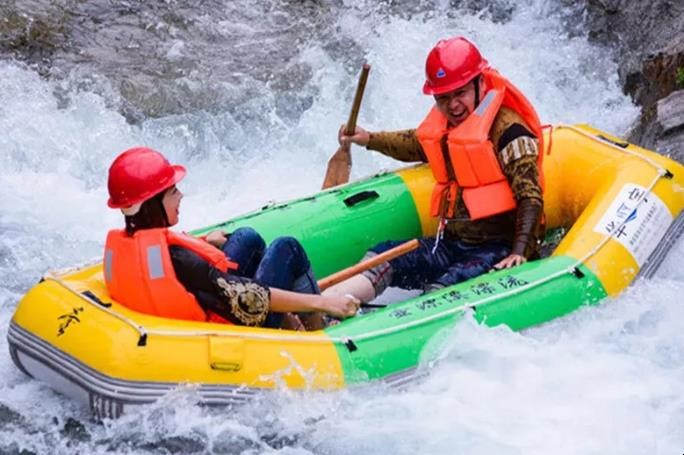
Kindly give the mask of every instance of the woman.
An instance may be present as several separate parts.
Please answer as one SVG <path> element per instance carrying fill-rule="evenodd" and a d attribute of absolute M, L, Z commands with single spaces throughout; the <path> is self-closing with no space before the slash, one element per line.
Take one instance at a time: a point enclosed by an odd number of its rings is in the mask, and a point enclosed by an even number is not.
<path fill-rule="evenodd" d="M 322 328 L 321 312 L 340 318 L 354 316 L 361 302 L 350 296 L 321 296 L 311 271 L 309 261 L 301 245 L 291 237 L 278 238 L 267 248 L 259 235 L 251 228 L 240 228 L 229 237 L 216 230 L 203 239 L 172 232 L 167 228 L 178 223 L 180 202 L 183 196 L 175 185 L 185 176 L 185 167 L 170 164 L 163 155 L 149 148 L 138 147 L 124 151 L 114 160 L 108 172 L 109 207 L 121 209 L 125 217 L 125 229 L 110 231 L 107 238 L 104 261 L 105 282 L 112 297 L 133 310 L 158 316 L 180 319 L 221 322 L 253 326 L 300 328 L 296 316 L 282 317 L 293 312 L 302 313 L 302 319 L 309 330 Z"/>

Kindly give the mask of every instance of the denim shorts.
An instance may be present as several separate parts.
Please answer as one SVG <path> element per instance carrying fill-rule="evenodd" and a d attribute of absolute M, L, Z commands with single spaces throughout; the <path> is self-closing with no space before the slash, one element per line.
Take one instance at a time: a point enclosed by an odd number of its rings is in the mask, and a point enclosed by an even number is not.
<path fill-rule="evenodd" d="M 423 289 L 429 284 L 436 284 L 440 286 L 447 286 L 461 282 L 485 273 L 492 269 L 495 264 L 510 254 L 511 250 L 510 246 L 500 242 L 490 242 L 476 245 L 468 244 L 459 240 L 441 239 L 435 249 L 435 237 L 426 237 L 419 239 L 420 245 L 417 249 L 390 261 L 391 271 L 391 277 L 389 285 L 407 289 Z M 381 253 L 402 243 L 405 241 L 387 241 L 374 246 L 370 251 L 376 253 Z"/>
<path fill-rule="evenodd" d="M 320 294 L 317 282 L 312 272 L 309 259 L 300 243 L 293 237 L 277 237 L 267 248 L 264 240 L 254 229 L 247 227 L 242 227 L 231 233 L 223 249 L 224 253 L 233 261 L 238 264 L 237 275 L 253 279 L 260 284 L 270 287 L 302 293 L 315 294 Z M 282 320 L 282 313 L 276 313 L 270 312 L 263 326 L 270 327 L 279 327 Z"/>

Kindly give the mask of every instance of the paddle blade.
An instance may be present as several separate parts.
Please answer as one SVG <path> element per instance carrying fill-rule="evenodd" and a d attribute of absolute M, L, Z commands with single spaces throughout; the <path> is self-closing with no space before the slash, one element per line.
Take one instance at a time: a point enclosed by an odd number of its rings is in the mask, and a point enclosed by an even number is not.
<path fill-rule="evenodd" d="M 341 146 L 332 156 L 328 162 L 328 165 L 322 187 L 323 190 L 331 187 L 340 185 L 348 182 L 349 180 L 352 163 L 351 158 L 350 148 Z"/>

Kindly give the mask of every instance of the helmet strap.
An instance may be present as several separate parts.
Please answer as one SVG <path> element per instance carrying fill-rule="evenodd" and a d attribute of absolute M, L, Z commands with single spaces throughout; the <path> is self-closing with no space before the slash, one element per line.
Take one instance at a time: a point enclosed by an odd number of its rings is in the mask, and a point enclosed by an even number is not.
<path fill-rule="evenodd" d="M 479 86 L 480 80 L 480 75 L 478 75 L 473 79 L 475 94 L 475 102 L 474 106 L 477 107 L 480 103 L 480 90 Z"/>

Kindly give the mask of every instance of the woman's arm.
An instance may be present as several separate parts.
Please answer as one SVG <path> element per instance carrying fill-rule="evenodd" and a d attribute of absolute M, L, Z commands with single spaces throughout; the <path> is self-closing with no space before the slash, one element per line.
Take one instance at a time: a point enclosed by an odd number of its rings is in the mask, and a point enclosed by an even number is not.
<path fill-rule="evenodd" d="M 196 253 L 181 247 L 173 246 L 170 250 L 176 276 L 189 292 L 193 293 L 203 308 L 214 312 L 238 324 L 253 326 L 261 325 L 269 311 L 278 312 L 299 312 L 322 311 L 338 318 L 346 318 L 355 314 L 360 302 L 352 297 L 340 296 L 325 296 L 297 293 L 264 286 L 250 279 L 221 272 L 199 257 Z"/>
<path fill-rule="evenodd" d="M 359 308 L 360 304 L 359 300 L 350 295 L 339 296 L 335 295 L 324 296 L 322 295 L 297 293 L 274 288 L 270 288 L 271 293 L 270 306 L 270 310 L 274 312 L 304 312 L 319 311 L 324 312 L 332 316 L 343 319 L 355 315 Z"/>

